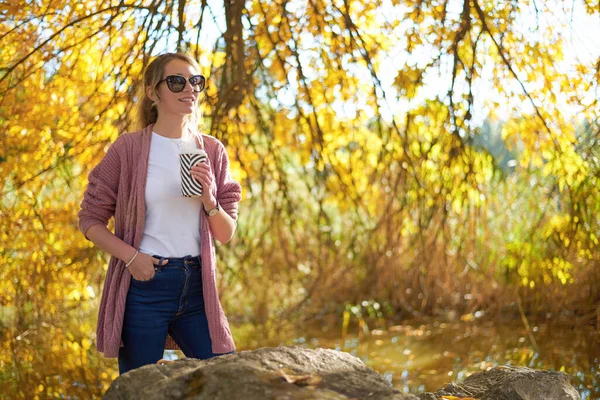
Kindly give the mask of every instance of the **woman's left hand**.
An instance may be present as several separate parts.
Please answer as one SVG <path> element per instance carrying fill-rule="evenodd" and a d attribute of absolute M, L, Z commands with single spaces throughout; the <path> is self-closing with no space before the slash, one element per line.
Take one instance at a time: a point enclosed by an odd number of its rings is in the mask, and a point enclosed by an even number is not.
<path fill-rule="evenodd" d="M 210 161 L 207 157 L 205 162 L 201 162 L 191 167 L 191 175 L 198 181 L 202 184 L 202 195 L 200 198 L 204 205 L 209 204 L 214 204 L 213 187 L 215 185 L 214 180 L 214 176 L 211 168 Z"/>

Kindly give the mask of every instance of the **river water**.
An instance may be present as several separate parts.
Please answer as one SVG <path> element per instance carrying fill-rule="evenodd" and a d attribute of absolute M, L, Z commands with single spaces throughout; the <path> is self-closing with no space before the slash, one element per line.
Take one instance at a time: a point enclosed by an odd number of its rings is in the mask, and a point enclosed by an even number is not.
<path fill-rule="evenodd" d="M 384 329 L 348 329 L 348 333 L 342 337 L 342 328 L 312 327 L 303 329 L 303 333 L 281 343 L 287 345 L 301 345 L 312 348 L 319 347 L 341 350 L 359 357 L 367 365 L 384 376 L 394 387 L 406 393 L 432 392 L 444 387 L 449 382 L 463 380 L 472 373 L 500 365 L 513 366 L 526 366 L 531 368 L 563 371 L 569 375 L 572 383 L 584 399 L 600 399 L 600 335 L 590 327 L 569 327 L 546 324 L 532 324 L 529 333 L 521 322 L 470 322 L 443 323 L 435 322 L 425 323 L 413 321 L 400 324 L 390 324 Z"/>

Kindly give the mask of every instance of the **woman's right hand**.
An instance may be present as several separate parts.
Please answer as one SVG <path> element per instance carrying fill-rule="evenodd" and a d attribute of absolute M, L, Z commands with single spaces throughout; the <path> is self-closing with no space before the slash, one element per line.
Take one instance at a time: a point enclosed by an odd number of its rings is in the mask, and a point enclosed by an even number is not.
<path fill-rule="evenodd" d="M 133 278 L 140 281 L 145 281 L 153 278 L 155 273 L 154 266 L 159 264 L 159 260 L 147 254 L 138 251 L 138 254 L 128 268 Z M 165 265 L 168 261 L 168 259 L 164 259 L 162 265 Z"/>

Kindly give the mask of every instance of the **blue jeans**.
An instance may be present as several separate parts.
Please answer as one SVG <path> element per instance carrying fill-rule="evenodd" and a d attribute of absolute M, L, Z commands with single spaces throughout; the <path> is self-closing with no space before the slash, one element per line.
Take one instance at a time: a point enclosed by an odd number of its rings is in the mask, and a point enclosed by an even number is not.
<path fill-rule="evenodd" d="M 169 262 L 161 266 L 165 258 L 154 254 L 153 257 L 160 259 L 159 265 L 154 265 L 155 275 L 147 281 L 139 281 L 132 277 L 126 301 L 122 333 L 123 346 L 119 350 L 118 361 L 120 374 L 147 364 L 154 364 L 163 357 L 167 333 L 171 335 L 186 356 L 191 358 L 206 359 L 221 355 L 212 353 L 208 324 L 205 312 L 202 289 L 201 262 L 200 256 L 189 256 L 178 258 L 168 257 Z"/>

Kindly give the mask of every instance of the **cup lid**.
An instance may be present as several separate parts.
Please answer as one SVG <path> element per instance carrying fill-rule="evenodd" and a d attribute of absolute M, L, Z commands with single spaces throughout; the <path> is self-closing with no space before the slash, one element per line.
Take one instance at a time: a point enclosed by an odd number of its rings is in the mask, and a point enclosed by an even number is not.
<path fill-rule="evenodd" d="M 182 148 L 180 151 L 180 154 L 198 154 L 207 155 L 207 153 L 202 149 L 186 149 Z"/>
<path fill-rule="evenodd" d="M 197 148 L 196 143 L 193 139 L 191 141 L 187 140 L 182 140 L 180 144 L 180 153 L 195 154 L 206 154 L 206 152 L 202 149 Z"/>

